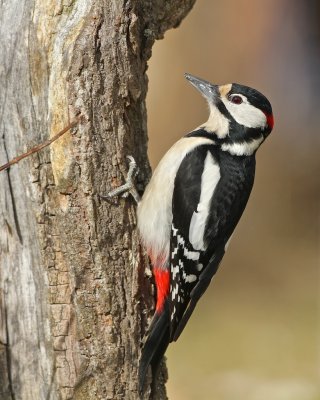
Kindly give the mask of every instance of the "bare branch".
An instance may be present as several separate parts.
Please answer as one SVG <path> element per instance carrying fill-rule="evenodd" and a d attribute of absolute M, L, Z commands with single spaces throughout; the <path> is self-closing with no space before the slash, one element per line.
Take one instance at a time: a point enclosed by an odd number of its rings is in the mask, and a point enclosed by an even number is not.
<path fill-rule="evenodd" d="M 16 157 L 7 163 L 1 166 L 0 167 L 0 172 L 7 169 L 14 164 L 18 163 L 18 162 L 27 157 L 39 151 L 53 143 L 55 141 L 63 135 L 68 131 L 76 126 L 79 122 L 81 118 L 81 115 L 71 122 L 59 132 L 51 138 L 32 148 L 26 152 Z"/>

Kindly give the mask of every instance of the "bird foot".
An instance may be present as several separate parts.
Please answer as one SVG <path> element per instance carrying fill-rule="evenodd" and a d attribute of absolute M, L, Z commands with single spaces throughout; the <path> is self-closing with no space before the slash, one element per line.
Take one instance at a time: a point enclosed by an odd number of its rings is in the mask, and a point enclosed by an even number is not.
<path fill-rule="evenodd" d="M 134 179 L 138 173 L 139 170 L 137 166 L 136 162 L 132 156 L 126 156 L 129 160 L 129 168 L 127 176 L 125 183 L 117 188 L 116 188 L 109 192 L 105 195 L 101 195 L 99 196 L 103 199 L 108 200 L 113 197 L 121 195 L 121 197 L 127 198 L 130 193 L 134 199 L 137 204 L 140 200 L 140 197 L 137 191 L 134 183 Z"/>

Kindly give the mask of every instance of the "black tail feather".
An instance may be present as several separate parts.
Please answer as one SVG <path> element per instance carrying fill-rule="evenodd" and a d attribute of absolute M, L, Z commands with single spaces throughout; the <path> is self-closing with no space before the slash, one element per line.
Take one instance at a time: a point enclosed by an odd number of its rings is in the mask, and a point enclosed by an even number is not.
<path fill-rule="evenodd" d="M 147 374 L 149 365 L 151 365 L 153 379 L 156 376 L 160 363 L 169 344 L 170 336 L 170 329 L 169 324 L 170 318 L 168 302 L 166 301 L 162 312 L 154 315 L 147 338 L 142 350 L 139 368 L 139 392 L 142 396 L 144 389 L 145 379 Z"/>

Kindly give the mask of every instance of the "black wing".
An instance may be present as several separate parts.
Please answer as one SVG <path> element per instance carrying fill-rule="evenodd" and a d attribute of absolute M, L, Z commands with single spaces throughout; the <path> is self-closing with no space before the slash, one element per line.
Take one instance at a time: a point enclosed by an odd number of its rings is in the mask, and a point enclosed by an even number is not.
<path fill-rule="evenodd" d="M 255 166 L 254 157 L 234 157 L 220 151 L 213 145 L 205 145 L 197 148 L 187 155 L 183 161 L 176 176 L 172 207 L 173 211 L 173 218 L 171 230 L 170 267 L 171 272 L 169 304 L 170 318 L 170 341 L 177 340 L 191 315 L 198 301 L 207 288 L 217 270 L 225 252 L 225 246 L 241 216 L 250 194 L 253 183 Z M 198 218 L 197 224 L 193 224 L 193 218 L 198 216 L 201 211 L 199 204 L 204 207 L 205 221 Z M 202 198 L 211 199 L 208 204 Z M 212 171 L 212 180 L 209 179 Z"/>

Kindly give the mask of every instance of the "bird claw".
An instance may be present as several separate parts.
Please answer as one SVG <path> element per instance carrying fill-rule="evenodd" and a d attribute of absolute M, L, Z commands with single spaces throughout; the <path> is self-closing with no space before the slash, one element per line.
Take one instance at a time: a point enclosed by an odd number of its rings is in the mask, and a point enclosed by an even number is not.
<path fill-rule="evenodd" d="M 135 159 L 131 156 L 126 156 L 129 161 L 129 168 L 127 176 L 125 183 L 117 188 L 116 188 L 109 192 L 105 195 L 101 195 L 99 196 L 103 199 L 108 200 L 113 197 L 121 195 L 121 197 L 126 198 L 127 198 L 130 193 L 138 204 L 139 200 L 140 202 L 140 197 L 135 187 L 134 183 L 134 179 L 138 173 L 139 170 L 136 163 Z"/>

